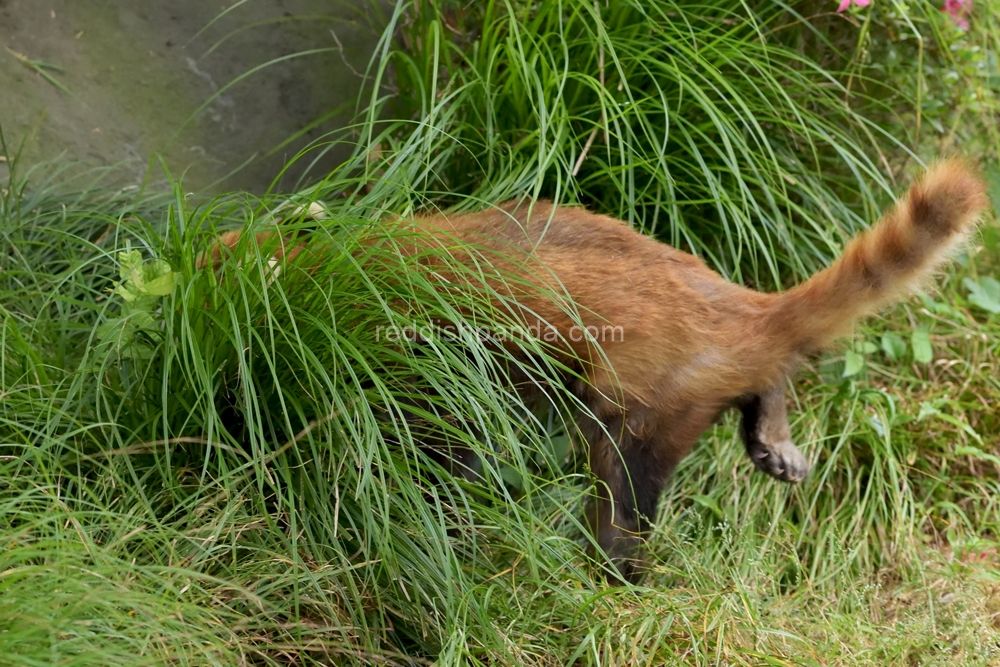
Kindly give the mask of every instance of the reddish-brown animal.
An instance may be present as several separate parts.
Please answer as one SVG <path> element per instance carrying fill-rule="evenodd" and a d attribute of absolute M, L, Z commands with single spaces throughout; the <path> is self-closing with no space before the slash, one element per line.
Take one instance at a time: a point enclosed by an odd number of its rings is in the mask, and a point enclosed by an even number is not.
<path fill-rule="evenodd" d="M 554 331 L 586 380 L 575 387 L 591 410 L 579 424 L 589 443 L 591 466 L 602 490 L 590 517 L 599 545 L 617 564 L 625 579 L 636 577 L 636 552 L 669 474 L 723 409 L 736 406 L 743 411 L 743 433 L 748 452 L 760 468 L 779 478 L 797 482 L 809 466 L 789 438 L 783 391 L 786 378 L 804 355 L 818 350 L 848 331 L 855 320 L 897 299 L 930 275 L 973 225 L 987 204 L 983 183 L 958 161 L 947 161 L 929 170 L 874 227 L 853 239 L 837 261 L 802 284 L 781 293 L 761 293 L 727 282 L 699 259 L 632 230 L 622 222 L 575 207 L 557 207 L 546 201 L 504 205 L 478 213 L 422 217 L 413 221 L 412 252 L 429 246 L 449 247 L 460 262 L 496 257 L 497 272 L 521 276 L 521 283 L 505 284 L 523 322 L 535 331 Z M 221 239 L 222 245 L 232 246 L 238 236 Z"/>

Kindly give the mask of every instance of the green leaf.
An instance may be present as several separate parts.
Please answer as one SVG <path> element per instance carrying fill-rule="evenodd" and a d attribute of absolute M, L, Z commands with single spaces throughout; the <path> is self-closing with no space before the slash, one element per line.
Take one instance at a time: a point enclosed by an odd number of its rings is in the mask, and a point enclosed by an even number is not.
<path fill-rule="evenodd" d="M 855 345 L 855 351 L 860 353 L 866 355 L 872 354 L 878 351 L 879 347 L 873 343 L 869 341 L 864 341 L 860 343 Z"/>
<path fill-rule="evenodd" d="M 708 509 L 719 519 L 723 519 L 725 516 L 721 507 L 715 498 L 705 495 L 697 494 L 691 496 L 691 500 L 700 505 Z"/>
<path fill-rule="evenodd" d="M 120 266 L 120 279 L 123 281 L 129 280 L 137 271 L 143 260 L 141 252 L 137 250 L 123 251 L 118 253 L 118 258 Z"/>
<path fill-rule="evenodd" d="M 913 331 L 911 338 L 911 345 L 913 349 L 913 357 L 916 362 L 921 363 L 930 363 L 933 359 L 933 350 L 930 338 L 929 333 L 926 329 L 918 329 Z"/>
<path fill-rule="evenodd" d="M 115 293 L 130 303 L 134 303 L 143 297 L 161 297 L 170 294 L 175 287 L 177 275 L 166 261 L 159 259 L 144 263 L 141 253 L 137 250 L 119 252 L 120 275 L 122 282 L 115 285 Z"/>
<path fill-rule="evenodd" d="M 838 386 L 844 383 L 844 377 L 843 373 L 845 362 L 841 359 L 829 357 L 825 358 L 820 361 L 819 372 L 823 382 L 832 385 Z"/>
<path fill-rule="evenodd" d="M 881 418 L 877 415 L 870 415 L 868 418 L 869 423 L 880 437 L 884 438 L 886 434 L 887 429 Z"/>
<path fill-rule="evenodd" d="M 987 312 L 994 314 L 1000 313 L 1000 282 L 989 276 L 985 276 L 980 278 L 978 282 L 974 281 L 970 278 L 964 278 L 963 283 L 969 291 L 969 299 L 970 303 Z"/>
<path fill-rule="evenodd" d="M 983 276 L 980 280 L 980 286 L 991 298 L 997 301 L 1000 301 L 1000 281 L 997 280 L 990 276 Z"/>
<path fill-rule="evenodd" d="M 142 294 L 135 287 L 142 282 L 139 268 L 142 263 L 142 254 L 137 250 L 130 250 L 117 253 L 120 266 L 119 272 L 122 283 L 115 283 L 115 293 L 129 303 L 134 302 Z"/>
<path fill-rule="evenodd" d="M 512 466 L 506 464 L 502 464 L 499 471 L 502 479 L 507 485 L 517 490 L 523 490 L 524 482 L 521 472 Z"/>
<path fill-rule="evenodd" d="M 145 289 L 146 294 L 153 296 L 165 296 L 171 293 L 175 287 L 177 274 L 173 272 L 170 266 L 166 261 L 157 259 L 141 267 L 144 275 Z"/>
<path fill-rule="evenodd" d="M 900 335 L 893 332 L 886 332 L 882 334 L 881 345 L 883 351 L 888 359 L 895 362 L 903 358 L 907 348 L 906 343 Z"/>
<path fill-rule="evenodd" d="M 849 377 L 857 374 L 865 367 L 865 356 L 852 350 L 847 350 L 845 354 L 845 366 L 842 377 Z"/>

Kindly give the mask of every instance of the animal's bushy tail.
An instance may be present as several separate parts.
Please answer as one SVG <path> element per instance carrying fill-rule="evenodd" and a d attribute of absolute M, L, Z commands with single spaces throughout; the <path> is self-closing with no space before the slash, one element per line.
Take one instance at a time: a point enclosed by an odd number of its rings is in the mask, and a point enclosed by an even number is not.
<path fill-rule="evenodd" d="M 789 342 L 801 353 L 816 350 L 848 331 L 855 320 L 903 296 L 931 274 L 975 225 L 981 213 L 989 205 L 983 182 L 959 160 L 949 160 L 930 168 L 888 212 L 870 229 L 858 235 L 848 244 L 840 258 L 805 282 L 777 296 L 771 322 L 777 334 Z"/>

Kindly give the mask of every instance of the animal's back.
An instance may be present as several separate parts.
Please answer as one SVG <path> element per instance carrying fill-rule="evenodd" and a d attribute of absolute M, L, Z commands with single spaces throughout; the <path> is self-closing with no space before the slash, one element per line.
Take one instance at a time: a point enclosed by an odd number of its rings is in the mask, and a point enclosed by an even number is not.
<path fill-rule="evenodd" d="M 520 259 L 522 276 L 544 292 L 527 291 L 517 295 L 531 326 L 541 322 L 556 328 L 579 357 L 592 361 L 589 378 L 603 390 L 622 389 L 645 405 L 662 400 L 664 391 L 694 394 L 743 392 L 745 383 L 745 378 L 762 376 L 746 368 L 752 359 L 761 360 L 760 322 L 772 297 L 729 283 L 695 257 L 635 231 L 622 222 L 578 207 L 554 206 L 545 200 L 517 205 L 509 203 L 481 212 L 454 216 L 438 215 L 418 220 L 421 231 L 439 239 L 450 238 L 479 247 L 498 256 Z M 767 371 L 761 382 L 772 382 L 774 373 Z M 572 300 L 553 299 L 551 292 L 563 294 Z"/>
<path fill-rule="evenodd" d="M 421 218 L 416 224 L 430 239 L 451 237 L 507 258 L 518 278 L 550 293 L 523 291 L 513 294 L 530 326 L 536 320 L 554 326 L 588 367 L 589 378 L 599 391 L 620 390 L 644 406 L 670 401 L 671 396 L 723 402 L 770 387 L 795 365 L 800 355 L 818 349 L 847 330 L 854 320 L 891 300 L 932 272 L 987 205 L 983 183 L 959 161 L 948 161 L 928 171 L 874 227 L 851 241 L 840 259 L 796 288 L 780 294 L 763 294 L 727 282 L 698 259 L 629 228 L 620 221 L 576 207 L 558 207 L 545 200 L 522 204 L 508 203 L 479 213 Z M 597 332 L 597 336 L 580 336 L 575 327 Z"/>

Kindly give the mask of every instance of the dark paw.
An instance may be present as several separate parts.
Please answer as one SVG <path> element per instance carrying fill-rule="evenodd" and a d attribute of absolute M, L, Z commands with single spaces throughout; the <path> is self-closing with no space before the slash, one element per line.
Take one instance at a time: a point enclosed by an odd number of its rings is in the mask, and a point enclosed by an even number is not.
<path fill-rule="evenodd" d="M 794 483 L 801 481 L 808 474 L 810 467 L 808 460 L 789 439 L 769 445 L 760 444 L 750 453 L 750 457 L 758 469 L 779 480 Z"/>

